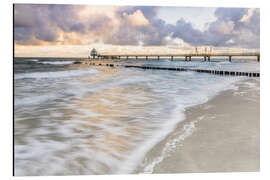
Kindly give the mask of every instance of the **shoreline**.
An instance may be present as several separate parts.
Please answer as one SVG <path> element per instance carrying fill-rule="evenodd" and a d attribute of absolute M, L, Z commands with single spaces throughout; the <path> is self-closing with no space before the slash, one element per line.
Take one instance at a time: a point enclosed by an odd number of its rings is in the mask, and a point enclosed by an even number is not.
<path fill-rule="evenodd" d="M 156 145 L 149 151 L 141 164 L 137 168 L 134 173 L 191 173 L 214 172 L 254 172 L 259 171 L 260 167 L 260 87 L 260 81 L 255 79 L 249 79 L 235 83 L 237 90 L 227 90 L 220 93 L 211 99 L 206 103 L 189 108 L 185 112 L 186 119 L 179 123 L 174 131 L 172 132 L 164 139 Z"/>
<path fill-rule="evenodd" d="M 244 171 L 259 171 L 259 121 L 252 121 L 253 119 L 259 120 L 259 88 L 260 80 L 256 78 L 250 78 L 235 83 L 231 86 L 232 82 L 228 83 L 225 78 L 223 82 L 217 81 L 213 82 L 218 84 L 223 83 L 223 88 L 213 92 L 219 92 L 214 96 L 209 96 L 212 98 L 205 99 L 205 103 L 184 109 L 180 108 L 174 116 L 175 121 L 169 130 L 165 131 L 162 128 L 168 126 L 162 122 L 171 122 L 161 117 L 160 120 L 164 126 L 159 126 L 158 136 L 153 138 L 155 142 L 147 146 L 142 145 L 143 153 L 136 152 L 125 157 L 123 162 L 114 164 L 120 171 L 115 170 L 110 173 L 109 169 L 104 169 L 105 173 L 111 174 L 134 173 L 177 173 L 200 172 L 221 172 Z M 100 77 L 112 77 L 119 69 L 101 67 L 95 68 L 103 72 Z M 80 64 L 71 64 L 67 66 L 67 70 L 84 69 L 93 69 L 86 64 L 82 63 Z M 215 90 L 216 86 L 208 86 L 207 84 L 206 88 L 199 89 L 197 92 L 202 90 L 202 93 Z M 112 136 L 108 134 L 106 142 L 116 142 L 117 138 L 113 140 L 109 138 Z M 202 95 L 188 97 L 187 102 Z M 83 79 L 91 82 L 92 79 L 87 77 Z M 223 90 L 228 87 L 232 87 L 232 90 Z M 208 82 L 206 78 L 201 80 Z M 136 137 L 136 133 L 131 135 Z M 127 144 L 124 140 L 125 148 Z M 129 162 L 134 163 L 129 166 Z M 94 174 L 98 172 L 94 170 Z M 90 108 L 87 105 L 86 109 Z M 168 107 L 164 106 L 161 109 Z M 89 156 L 85 155 L 86 159 Z M 88 101 L 82 100 L 87 103 Z"/>

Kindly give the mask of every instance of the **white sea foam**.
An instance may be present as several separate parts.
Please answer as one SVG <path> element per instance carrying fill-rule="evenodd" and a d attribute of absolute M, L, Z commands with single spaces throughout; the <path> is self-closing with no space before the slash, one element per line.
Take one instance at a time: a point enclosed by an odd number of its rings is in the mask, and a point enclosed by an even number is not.
<path fill-rule="evenodd" d="M 15 99 L 15 101 L 14 102 L 16 107 L 26 105 L 34 105 L 39 104 L 45 101 L 49 101 L 53 99 L 57 98 L 57 95 L 51 94 L 46 94 L 44 95 L 39 95 L 35 96 L 33 95 L 30 97 L 19 98 Z"/>
<path fill-rule="evenodd" d="M 15 80 L 18 79 L 31 78 L 35 79 L 46 78 L 64 78 L 68 77 L 83 76 L 89 74 L 94 74 L 99 72 L 98 70 L 94 69 L 91 69 L 87 70 L 73 70 L 61 71 L 47 72 L 43 72 L 25 73 L 15 74 Z"/>
<path fill-rule="evenodd" d="M 29 61 L 36 62 L 40 61 L 37 59 L 26 59 Z"/>
<path fill-rule="evenodd" d="M 178 146 L 188 137 L 196 130 L 195 123 L 196 125 L 197 121 L 192 121 L 192 122 L 185 124 L 182 131 L 184 131 L 176 138 L 172 139 L 167 142 L 162 150 L 161 155 L 155 158 L 149 163 L 144 167 L 143 173 L 147 173 L 148 174 L 153 173 L 154 167 L 160 163 L 167 157 L 168 157 L 173 150 Z"/>
<path fill-rule="evenodd" d="M 75 62 L 73 61 L 41 61 L 38 63 L 44 64 L 59 65 L 65 65 L 72 64 Z"/>
<path fill-rule="evenodd" d="M 153 133 L 152 138 L 147 141 L 143 143 L 136 149 L 130 154 L 126 157 L 125 161 L 121 164 L 121 166 L 117 172 L 115 173 L 119 174 L 122 174 L 131 173 L 138 165 L 143 159 L 146 153 L 156 144 L 165 138 L 168 134 L 168 133 L 173 131 L 176 127 L 177 123 L 178 123 L 183 120 L 184 120 L 183 108 L 180 107 L 182 106 L 177 106 L 179 107 L 175 108 L 170 118 L 165 121 L 167 122 L 162 123 L 159 130 Z"/>

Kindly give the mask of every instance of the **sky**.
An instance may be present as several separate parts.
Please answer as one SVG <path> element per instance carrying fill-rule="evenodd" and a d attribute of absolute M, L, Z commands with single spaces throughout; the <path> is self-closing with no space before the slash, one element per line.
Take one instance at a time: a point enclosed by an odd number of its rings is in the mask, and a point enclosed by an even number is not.
<path fill-rule="evenodd" d="M 95 48 L 102 54 L 152 53 L 171 53 L 188 52 L 192 51 L 196 48 L 200 51 L 205 51 L 211 48 L 217 51 L 239 51 L 254 52 L 259 50 L 260 46 L 260 9 L 250 8 L 220 8 L 180 7 L 146 6 L 97 6 L 85 5 L 37 4 L 16 4 L 14 8 L 14 37 L 15 57 L 88 57 L 90 49 Z"/>

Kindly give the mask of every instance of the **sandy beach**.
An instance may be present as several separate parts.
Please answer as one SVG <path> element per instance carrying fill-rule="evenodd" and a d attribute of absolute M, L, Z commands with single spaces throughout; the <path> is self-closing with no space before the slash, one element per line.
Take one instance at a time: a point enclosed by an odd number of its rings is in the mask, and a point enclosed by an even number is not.
<path fill-rule="evenodd" d="M 178 125 L 174 132 L 152 149 L 147 155 L 141 166 L 137 169 L 136 173 L 183 173 L 216 172 L 237 172 L 260 171 L 260 89 L 260 81 L 257 79 L 249 79 L 236 84 L 236 90 L 229 90 L 221 93 L 205 104 L 199 105 L 186 110 L 186 119 Z"/>

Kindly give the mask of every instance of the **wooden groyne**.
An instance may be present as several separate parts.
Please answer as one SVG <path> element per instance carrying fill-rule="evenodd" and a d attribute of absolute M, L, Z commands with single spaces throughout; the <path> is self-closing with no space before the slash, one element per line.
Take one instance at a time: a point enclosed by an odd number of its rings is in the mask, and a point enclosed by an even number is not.
<path fill-rule="evenodd" d="M 102 63 L 88 62 L 86 62 L 87 65 L 100 66 L 116 67 L 116 66 L 128 68 L 137 68 L 142 69 L 159 70 L 178 71 L 193 71 L 202 73 L 206 73 L 218 75 L 231 76 L 241 76 L 256 77 L 260 77 L 260 73 L 254 72 L 247 72 L 229 71 L 216 70 L 198 69 L 194 69 L 179 67 L 158 67 L 148 66 L 130 65 L 111 64 L 105 63 L 107 64 Z"/>

